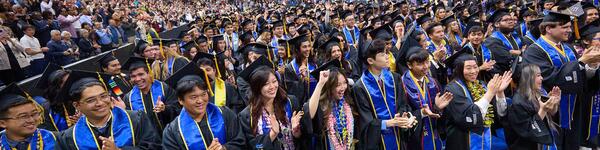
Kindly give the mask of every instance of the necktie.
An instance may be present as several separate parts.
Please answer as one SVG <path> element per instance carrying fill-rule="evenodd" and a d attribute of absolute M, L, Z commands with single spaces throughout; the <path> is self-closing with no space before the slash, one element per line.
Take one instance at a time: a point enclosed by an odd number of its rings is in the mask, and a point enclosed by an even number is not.
<path fill-rule="evenodd" d="M 381 91 L 383 95 L 385 95 L 384 84 L 382 79 L 379 79 L 378 82 L 380 88 L 380 92 Z"/>
<path fill-rule="evenodd" d="M 19 142 L 16 147 L 17 149 L 18 150 L 27 150 L 29 146 L 29 143 L 27 142 Z"/>
<path fill-rule="evenodd" d="M 423 81 L 418 81 L 419 87 L 419 88 L 423 88 L 421 89 L 425 88 L 423 86 Z"/>

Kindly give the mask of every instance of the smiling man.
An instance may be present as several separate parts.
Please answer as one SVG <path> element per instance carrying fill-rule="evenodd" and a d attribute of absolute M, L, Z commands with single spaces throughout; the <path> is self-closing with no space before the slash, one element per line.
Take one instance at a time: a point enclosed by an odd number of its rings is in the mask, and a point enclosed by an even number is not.
<path fill-rule="evenodd" d="M 55 136 L 52 132 L 42 129 L 38 129 L 37 126 L 40 122 L 42 112 L 41 107 L 37 107 L 37 105 L 32 98 L 27 95 L 20 87 L 13 83 L 9 85 L 0 92 L 0 127 L 6 129 L 0 132 L 1 149 L 11 150 L 13 149 L 24 150 L 29 148 L 27 147 L 47 150 L 55 149 L 57 142 Z M 43 145 L 42 148 L 38 146 Z"/>
<path fill-rule="evenodd" d="M 62 132 L 59 137 L 59 145 L 61 150 L 98 149 L 108 150 L 129 149 L 155 149 L 160 146 L 160 141 L 159 136 L 144 113 L 140 111 L 127 111 L 118 107 L 114 107 L 116 100 L 112 99 L 108 92 L 105 81 L 108 81 L 109 76 L 105 74 L 79 71 L 73 71 L 67 80 L 63 89 L 57 96 L 66 100 L 72 101 L 72 105 L 83 115 L 75 124 L 68 129 Z"/>
<path fill-rule="evenodd" d="M 163 82 L 152 78 L 151 73 L 152 72 L 149 67 L 152 62 L 151 60 L 138 57 L 130 57 L 124 65 L 123 68 L 128 70 L 130 73 L 130 80 L 134 85 L 132 89 L 124 96 L 124 100 L 127 110 L 136 110 L 145 112 L 147 114 L 157 131 L 162 131 L 162 130 L 166 124 L 176 117 L 179 111 L 180 107 L 176 100 L 175 92 Z"/>

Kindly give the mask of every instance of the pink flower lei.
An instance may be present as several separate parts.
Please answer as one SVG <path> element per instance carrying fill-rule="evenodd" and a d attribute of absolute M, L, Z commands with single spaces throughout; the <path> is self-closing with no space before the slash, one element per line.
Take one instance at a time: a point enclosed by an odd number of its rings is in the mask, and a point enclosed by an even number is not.
<path fill-rule="evenodd" d="M 340 150 L 349 150 L 352 144 L 353 134 L 353 118 L 351 109 L 348 103 L 344 102 L 343 105 L 343 109 L 347 121 L 346 122 L 345 129 L 347 130 L 343 130 L 348 133 L 343 133 L 341 134 L 346 134 L 346 139 L 341 139 L 344 138 L 339 136 L 341 135 L 336 133 L 336 117 L 332 114 L 337 112 L 333 112 L 328 115 L 327 132 L 328 137 L 330 142 L 328 146 L 332 146 L 331 149 Z"/>

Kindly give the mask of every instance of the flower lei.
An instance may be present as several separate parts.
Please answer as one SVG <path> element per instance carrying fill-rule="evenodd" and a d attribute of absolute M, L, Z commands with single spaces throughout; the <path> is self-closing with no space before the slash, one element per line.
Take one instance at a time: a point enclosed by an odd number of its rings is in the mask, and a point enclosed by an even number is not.
<path fill-rule="evenodd" d="M 352 141 L 353 137 L 353 118 L 350 106 L 346 103 L 345 103 L 343 97 L 336 106 L 335 104 L 333 110 L 328 116 L 327 133 L 330 143 L 330 149 L 342 150 L 346 150 L 351 148 Z"/>
<path fill-rule="evenodd" d="M 468 82 L 468 89 L 472 96 L 474 102 L 475 102 L 481 99 L 485 93 L 486 91 L 486 90 L 480 82 Z M 494 118 L 493 104 L 490 103 L 491 106 L 489 107 L 488 108 L 487 112 L 484 118 L 484 125 L 489 126 L 490 126 L 494 123 L 493 116 Z"/>
<path fill-rule="evenodd" d="M 295 149 L 294 145 L 292 132 L 291 127 L 291 122 L 286 125 L 279 123 L 280 125 L 280 132 L 277 137 L 278 138 L 282 140 L 284 150 L 293 150 Z M 266 110 L 263 110 L 261 119 L 258 120 L 258 124 L 257 122 L 258 127 L 262 127 L 263 124 L 266 124 L 267 127 L 271 127 L 270 120 L 270 118 Z M 259 128 L 258 132 L 259 134 L 263 134 L 267 135 L 270 133 L 264 133 L 262 129 L 261 131 Z"/>

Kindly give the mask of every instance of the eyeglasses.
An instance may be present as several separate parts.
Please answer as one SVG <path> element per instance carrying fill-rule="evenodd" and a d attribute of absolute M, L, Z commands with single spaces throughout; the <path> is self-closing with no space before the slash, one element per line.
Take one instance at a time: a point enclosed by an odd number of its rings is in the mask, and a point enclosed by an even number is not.
<path fill-rule="evenodd" d="M 109 100 L 110 99 L 110 95 L 109 94 L 105 92 L 106 93 L 101 94 L 97 96 L 90 97 L 82 101 L 85 104 L 89 105 L 97 103 L 97 102 L 102 100 L 103 101 Z"/>
<path fill-rule="evenodd" d="M 28 121 L 26 120 L 31 119 L 35 120 L 38 119 L 41 115 L 41 113 L 36 111 L 37 112 L 34 112 L 30 114 L 22 114 L 15 116 L 17 117 L 13 117 L 1 118 L 4 119 L 10 119 L 22 121 Z"/>

